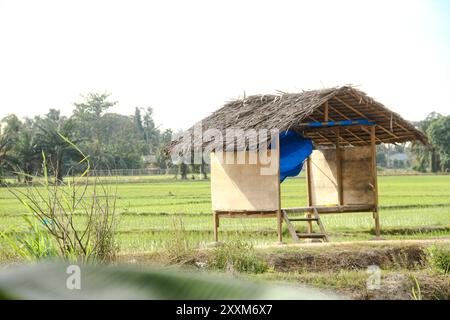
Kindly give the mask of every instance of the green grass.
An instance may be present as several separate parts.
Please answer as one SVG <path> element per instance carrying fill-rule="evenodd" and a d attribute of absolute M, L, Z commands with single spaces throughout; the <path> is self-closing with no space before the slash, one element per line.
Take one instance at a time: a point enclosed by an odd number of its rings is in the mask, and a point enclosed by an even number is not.
<path fill-rule="evenodd" d="M 174 214 L 182 214 L 184 227 L 191 241 L 196 244 L 205 244 L 213 240 L 209 181 L 173 181 L 160 178 L 153 179 L 147 177 L 143 179 L 135 178 L 137 182 L 117 184 L 118 200 L 116 205 L 121 215 L 119 227 L 120 250 L 128 252 L 151 251 L 159 247 L 171 238 L 176 230 L 174 226 Z M 384 233 L 383 237 L 387 239 L 418 239 L 450 236 L 450 176 L 379 176 L 380 218 Z M 262 219 L 221 219 L 220 236 L 222 240 L 243 239 L 254 244 L 270 244 L 276 242 L 276 221 L 272 217 Z M 370 213 L 354 213 L 350 214 L 324 215 L 323 222 L 333 241 L 358 240 L 372 239 L 373 220 Z M 11 227 L 23 224 L 21 215 L 27 214 L 26 210 L 6 188 L 0 188 L 0 230 L 6 230 Z M 286 180 L 282 185 L 282 207 L 306 206 L 306 193 L 305 178 Z M 285 239 L 289 242 L 289 237 L 285 229 Z M 76 219 L 81 223 L 84 218 L 81 216 Z"/>

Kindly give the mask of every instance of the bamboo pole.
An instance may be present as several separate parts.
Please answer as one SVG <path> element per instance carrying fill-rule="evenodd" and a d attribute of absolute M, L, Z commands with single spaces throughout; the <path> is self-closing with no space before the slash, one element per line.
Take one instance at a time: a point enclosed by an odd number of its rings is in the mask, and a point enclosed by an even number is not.
<path fill-rule="evenodd" d="M 306 161 L 307 169 L 306 173 L 307 175 L 307 189 L 308 201 L 308 205 L 310 208 L 313 204 L 312 190 L 311 181 L 311 157 L 312 156 L 308 157 Z M 312 221 L 308 221 L 307 226 L 307 233 L 312 233 Z M 311 218 L 311 212 L 305 212 L 305 217 L 307 218 Z"/>
<path fill-rule="evenodd" d="M 351 120 L 349 117 L 344 114 L 340 112 L 337 109 L 333 108 L 330 104 L 329 109 L 330 109 L 334 111 L 336 113 L 343 117 L 344 119 Z M 363 126 L 361 126 L 361 130 L 362 130 L 370 134 L 370 130 L 366 128 Z M 382 142 L 382 141 L 377 138 L 380 141 L 378 142 Z"/>
<path fill-rule="evenodd" d="M 360 141 L 365 144 L 367 144 L 366 141 L 362 139 L 357 135 L 350 130 L 346 128 L 344 128 L 345 131 L 349 133 L 354 137 Z M 324 113 L 324 117 L 328 119 L 327 121 L 336 121 L 336 120 L 328 116 L 328 112 L 326 115 L 326 117 Z M 332 110 L 332 108 L 330 105 L 329 108 L 327 103 L 327 110 L 331 108 Z M 345 116 L 346 120 L 350 120 L 351 119 Z M 346 140 L 347 143 L 352 144 L 354 143 L 350 143 L 350 141 Z M 319 113 L 321 113 L 320 110 Z M 312 116 L 311 118 L 313 119 Z"/>
<path fill-rule="evenodd" d="M 360 111 L 353 107 L 349 104 L 337 97 L 334 98 L 343 104 L 352 111 L 358 114 L 363 117 L 363 118 L 368 119 L 368 116 Z M 393 137 L 398 139 L 398 136 L 393 133 L 382 126 L 378 124 L 377 125 L 378 127 Z M 408 130 L 407 132 L 409 132 Z"/>
<path fill-rule="evenodd" d="M 372 175 L 372 185 L 374 192 L 374 206 L 373 217 L 375 221 L 375 233 L 377 238 L 381 237 L 380 236 L 380 224 L 379 217 L 378 200 L 378 196 L 377 173 L 376 150 L 376 135 L 375 128 L 373 125 L 371 128 L 371 145 Z"/>
<path fill-rule="evenodd" d="M 325 136 L 320 133 L 321 132 L 316 131 L 315 133 L 324 139 L 330 142 L 330 144 L 333 144 L 333 141 L 329 139 Z M 350 141 L 346 140 L 347 139 L 342 138 L 344 141 L 350 145 L 351 145 Z M 313 120 L 317 122 L 319 122 L 321 121 L 317 121 L 317 119 L 313 117 L 309 117 Z M 327 129 L 325 128 L 320 128 L 323 129 Z M 321 113 L 320 110 L 319 113 Z M 332 130 L 334 129 L 332 128 L 331 128 Z"/>
<path fill-rule="evenodd" d="M 278 160 L 277 176 L 278 178 L 277 183 L 278 191 L 277 189 L 278 195 L 278 201 L 277 220 L 277 225 L 278 241 L 281 245 L 282 241 L 282 223 L 281 202 L 281 196 L 280 175 L 280 144 L 279 133 L 276 138 L 277 162 Z"/>
<path fill-rule="evenodd" d="M 340 135 L 340 129 L 338 126 L 336 129 L 336 143 L 335 141 L 336 149 L 336 161 L 337 181 L 338 200 L 339 206 L 343 205 L 343 196 L 342 175 L 342 165 L 341 156 Z"/>
<path fill-rule="evenodd" d="M 213 213 L 214 225 L 214 241 L 217 242 L 218 242 L 218 234 L 219 220 L 219 216 L 217 212 L 215 212 Z"/>

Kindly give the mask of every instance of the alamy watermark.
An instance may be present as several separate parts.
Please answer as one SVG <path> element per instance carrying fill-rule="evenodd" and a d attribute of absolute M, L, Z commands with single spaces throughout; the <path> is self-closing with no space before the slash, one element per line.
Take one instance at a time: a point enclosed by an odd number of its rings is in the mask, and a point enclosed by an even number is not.
<path fill-rule="evenodd" d="M 66 285 L 67 289 L 72 290 L 80 290 L 81 288 L 81 270 L 80 266 L 76 265 L 69 265 L 66 270 L 66 273 L 70 275 L 66 278 Z"/>
<path fill-rule="evenodd" d="M 367 274 L 369 275 L 367 279 L 366 284 L 368 290 L 379 290 L 381 287 L 381 270 L 379 266 L 375 265 L 371 265 L 367 267 Z"/>
<path fill-rule="evenodd" d="M 261 165 L 260 171 L 261 175 L 272 175 L 277 174 L 278 168 L 278 155 L 279 147 L 278 145 L 279 129 L 250 129 L 246 130 L 235 128 L 228 128 L 223 131 L 218 129 L 211 129 L 203 130 L 202 122 L 198 122 L 191 130 L 186 131 L 183 135 L 175 137 L 171 140 L 177 141 L 176 145 L 171 151 L 170 155 L 173 163 L 195 164 L 210 163 L 210 155 L 213 151 L 215 159 L 220 163 L 228 165 L 239 164 Z"/>

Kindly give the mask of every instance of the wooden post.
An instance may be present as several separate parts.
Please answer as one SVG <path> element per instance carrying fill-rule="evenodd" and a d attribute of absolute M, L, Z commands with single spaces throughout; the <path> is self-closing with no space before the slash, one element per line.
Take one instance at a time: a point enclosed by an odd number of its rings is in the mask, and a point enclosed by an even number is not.
<path fill-rule="evenodd" d="M 327 100 L 324 104 L 324 122 L 328 122 L 329 120 L 329 111 L 328 102 Z"/>
<path fill-rule="evenodd" d="M 213 213 L 214 221 L 214 241 L 217 242 L 218 242 L 218 234 L 219 220 L 219 216 L 217 212 L 215 212 Z"/>
<path fill-rule="evenodd" d="M 377 238 L 381 237 L 380 236 L 380 223 L 379 219 L 378 198 L 377 172 L 376 149 L 376 130 L 375 126 L 371 126 L 371 153 L 372 167 L 371 165 L 372 173 L 372 184 L 374 192 L 374 206 L 373 217 L 375 221 L 375 233 Z"/>
<path fill-rule="evenodd" d="M 277 173 L 278 179 L 278 184 L 277 182 L 278 190 L 278 201 L 277 220 L 277 225 L 278 241 L 281 245 L 282 241 L 282 221 L 283 219 L 281 209 L 281 196 L 280 175 L 280 143 L 279 134 L 277 134 L 276 141 L 276 149 L 277 155 L 276 155 L 278 163 Z"/>
<path fill-rule="evenodd" d="M 342 166 L 341 157 L 340 136 L 340 128 L 336 126 L 336 140 L 335 144 L 336 148 L 336 159 L 337 183 L 338 201 L 339 206 L 343 206 L 343 196 L 342 175 Z"/>
<path fill-rule="evenodd" d="M 307 189 L 308 201 L 308 205 L 310 208 L 313 204 L 312 197 L 311 176 L 311 159 L 309 156 L 306 161 L 307 168 L 306 172 L 307 176 Z M 307 226 L 307 233 L 312 233 L 312 221 L 308 221 Z M 306 218 L 311 218 L 312 215 L 311 212 L 306 212 L 305 215 Z"/>

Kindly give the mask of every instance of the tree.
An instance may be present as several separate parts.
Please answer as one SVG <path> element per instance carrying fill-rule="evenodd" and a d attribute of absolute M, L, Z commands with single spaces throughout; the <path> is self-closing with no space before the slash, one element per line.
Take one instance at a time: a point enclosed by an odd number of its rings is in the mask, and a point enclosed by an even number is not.
<path fill-rule="evenodd" d="M 0 184 L 2 181 L 3 177 L 8 165 L 7 157 L 8 149 L 9 145 L 8 147 L 9 142 L 6 136 L 0 132 Z"/>
<path fill-rule="evenodd" d="M 32 120 L 26 118 L 24 123 L 20 121 L 16 115 L 12 114 L 5 117 L 2 121 L 3 125 L 2 132 L 3 149 L 2 154 L 1 164 L 3 172 L 7 171 L 20 172 L 24 173 L 24 180 L 28 183 L 32 181 L 31 176 L 37 168 L 37 161 L 38 163 L 37 152 L 36 138 L 32 128 Z M 22 175 L 18 174 L 17 177 L 20 182 Z"/>
<path fill-rule="evenodd" d="M 172 136 L 172 131 L 171 129 L 167 129 L 160 135 L 159 140 L 159 145 L 156 154 L 156 158 L 157 164 L 160 168 L 165 169 L 172 166 L 170 159 L 170 155 L 166 152 L 165 148 L 167 144 L 171 142 Z"/>
<path fill-rule="evenodd" d="M 104 139 L 103 141 L 105 144 L 103 149 L 108 160 L 107 165 L 108 168 L 121 169 L 141 168 L 143 164 L 142 157 L 145 150 L 145 143 L 141 136 L 136 132 L 132 117 L 115 114 L 105 114 L 102 119 L 102 128 L 104 135 Z"/>
<path fill-rule="evenodd" d="M 208 176 L 206 168 L 206 164 L 203 157 L 201 159 L 200 172 L 202 176 L 202 179 L 208 179 Z"/>
<path fill-rule="evenodd" d="M 23 174 L 17 174 L 17 177 L 20 183 L 22 175 L 26 183 L 32 182 L 32 176 L 38 169 L 38 157 L 36 136 L 32 126 L 34 121 L 27 119 L 22 123 L 14 114 L 13 116 L 9 116 L 3 121 L 7 124 L 4 129 L 4 137 L 9 145 L 6 156 L 4 158 L 4 170 L 11 171 L 16 173 L 20 172 Z"/>
<path fill-rule="evenodd" d="M 450 116 L 441 116 L 430 123 L 426 131 L 429 137 L 431 143 L 434 147 L 433 148 L 438 155 L 439 159 L 440 170 L 446 172 L 450 170 Z"/>
<path fill-rule="evenodd" d="M 86 96 L 82 95 L 84 101 L 80 103 L 74 103 L 76 108 L 74 111 L 74 116 L 77 116 L 87 118 L 92 118 L 97 121 L 108 109 L 117 104 L 117 101 L 107 101 L 111 94 L 107 93 L 98 94 L 100 93 L 88 93 Z"/>
<path fill-rule="evenodd" d="M 430 141 L 430 145 L 425 146 L 418 142 L 414 142 L 411 147 L 412 152 L 415 156 L 415 163 L 413 167 L 416 171 L 424 172 L 428 171 L 435 172 L 439 171 L 440 166 L 440 159 L 436 147 L 433 143 L 433 141 Z M 427 133 L 428 127 L 435 121 L 442 117 L 442 115 L 436 112 L 432 112 L 423 120 L 416 123 L 416 125 L 422 132 Z"/>
<path fill-rule="evenodd" d="M 143 119 L 144 138 L 147 146 L 148 146 L 148 153 L 146 154 L 155 154 L 160 143 L 159 139 L 160 133 L 154 122 L 153 117 L 153 109 L 149 106 L 145 111 L 145 113 Z"/>
<path fill-rule="evenodd" d="M 52 109 L 43 117 L 35 117 L 36 136 L 39 156 L 45 155 L 47 164 L 48 164 L 58 183 L 63 183 L 63 177 L 67 172 L 68 168 L 71 167 L 75 158 L 79 162 L 79 156 L 75 149 L 66 141 L 67 139 L 73 143 L 77 144 L 78 142 L 74 136 L 74 122 L 61 115 L 59 110 Z"/>
<path fill-rule="evenodd" d="M 178 168 L 180 176 L 180 177 L 182 180 L 186 180 L 187 178 L 188 167 L 185 163 L 181 161 L 179 164 Z"/>
<path fill-rule="evenodd" d="M 88 157 L 94 169 L 124 169 L 139 168 L 143 166 L 145 155 L 156 156 L 156 162 L 162 168 L 166 168 L 172 165 L 169 157 L 164 150 L 165 145 L 171 141 L 172 131 L 168 130 L 161 132 L 154 122 L 152 108 L 135 108 L 134 115 L 126 116 L 108 112 L 117 102 L 110 100 L 110 93 L 87 93 L 80 102 L 74 103 L 75 107 L 73 113 L 69 118 L 62 115 L 59 110 L 50 109 L 47 114 L 22 121 L 13 114 L 6 117 L 1 121 L 2 127 L 0 133 L 0 176 L 6 171 L 22 171 L 28 175 L 35 173 L 42 169 L 43 154 L 51 174 L 56 175 L 56 181 L 61 182 L 70 169 L 75 173 L 79 172 L 75 165 L 79 160 L 73 147 L 67 143 L 67 139 L 76 144 Z M 186 178 L 188 167 L 182 169 L 182 176 Z"/>
<path fill-rule="evenodd" d="M 19 132 L 22 126 L 21 122 L 15 114 L 11 114 L 2 119 L 1 123 L 0 138 L 0 179 L 6 171 L 13 169 L 13 165 L 11 155 L 11 150 L 17 140 Z"/>
<path fill-rule="evenodd" d="M 145 139 L 145 134 L 143 125 L 142 120 L 141 111 L 140 113 L 140 108 L 136 107 L 135 110 L 134 119 L 133 117 L 135 129 L 138 135 L 143 139 Z"/>
<path fill-rule="evenodd" d="M 381 145 L 377 145 L 377 150 L 376 155 L 377 165 L 381 167 L 387 167 L 387 160 L 388 148 L 386 144 L 379 144 Z"/>
<path fill-rule="evenodd" d="M 94 168 L 108 167 L 110 164 L 110 160 L 109 155 L 105 152 L 106 145 L 105 124 L 103 120 L 104 116 L 109 109 L 117 103 L 116 101 L 109 101 L 110 94 L 106 93 L 101 94 L 97 93 L 89 93 L 83 97 L 84 101 L 79 103 L 75 103 L 75 109 L 71 118 L 74 124 L 74 136 L 80 142 L 80 147 L 85 153 L 89 155 Z"/>
<path fill-rule="evenodd" d="M 26 183 L 32 183 L 32 176 L 38 171 L 39 167 L 40 159 L 38 150 L 38 146 L 36 136 L 29 124 L 23 126 L 20 130 L 18 134 L 17 138 L 14 143 L 14 147 L 11 153 L 11 159 L 12 167 L 18 172 L 22 172 L 24 179 Z M 20 182 L 20 175 L 17 176 Z"/>
<path fill-rule="evenodd" d="M 2 119 L 3 128 L 2 133 L 7 139 L 14 140 L 14 139 L 17 135 L 23 124 L 15 114 L 11 114 Z"/>

